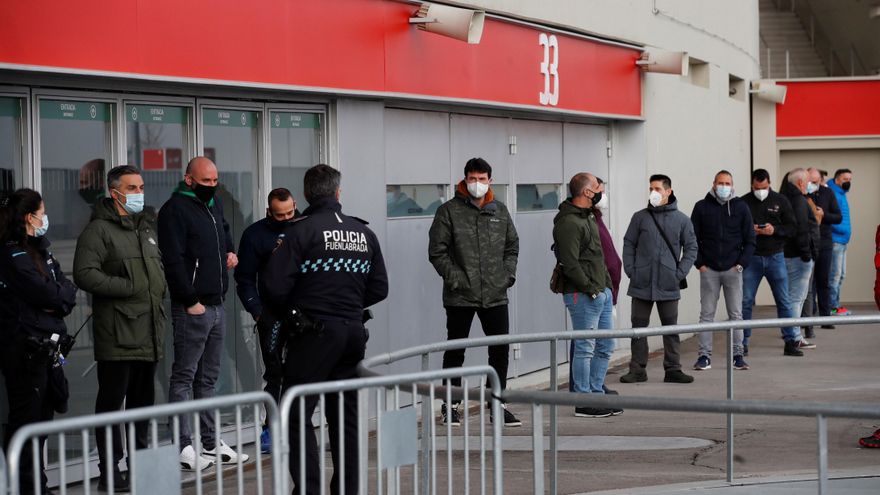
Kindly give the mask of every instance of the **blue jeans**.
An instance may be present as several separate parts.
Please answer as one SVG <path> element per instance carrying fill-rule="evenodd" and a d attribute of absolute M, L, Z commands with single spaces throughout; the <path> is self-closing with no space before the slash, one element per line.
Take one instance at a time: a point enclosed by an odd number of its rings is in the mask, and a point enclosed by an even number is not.
<path fill-rule="evenodd" d="M 798 257 L 785 259 L 789 282 L 789 299 L 791 304 L 793 316 L 797 317 L 801 316 L 806 299 L 810 289 L 810 284 L 814 262 L 813 260 L 805 262 Z M 799 326 L 798 333 L 800 338 Z"/>
<path fill-rule="evenodd" d="M 847 244 L 833 243 L 832 252 L 832 258 L 829 276 L 829 297 L 830 309 L 834 309 L 840 306 L 839 302 L 840 290 L 846 275 L 846 256 Z"/>
<path fill-rule="evenodd" d="M 788 318 L 793 317 L 789 296 L 788 274 L 783 253 L 781 252 L 768 256 L 753 255 L 748 265 L 743 272 L 743 304 L 742 312 L 743 320 L 751 320 L 752 312 L 755 301 L 755 297 L 761 280 L 766 277 L 771 289 L 777 309 L 777 318 Z M 782 327 L 783 339 L 787 341 L 796 341 L 799 337 L 799 330 L 795 327 Z M 744 329 L 743 346 L 748 345 L 752 329 Z"/>
<path fill-rule="evenodd" d="M 584 393 L 604 393 L 603 387 L 610 358 L 614 348 L 614 340 L 609 337 L 599 339 L 582 339 L 572 340 L 570 348 L 570 391 Z M 570 293 L 563 296 L 565 304 L 569 312 L 574 330 L 603 329 L 611 329 L 613 325 L 612 318 L 613 303 L 611 290 L 607 288 L 593 299 L 585 293 Z"/>

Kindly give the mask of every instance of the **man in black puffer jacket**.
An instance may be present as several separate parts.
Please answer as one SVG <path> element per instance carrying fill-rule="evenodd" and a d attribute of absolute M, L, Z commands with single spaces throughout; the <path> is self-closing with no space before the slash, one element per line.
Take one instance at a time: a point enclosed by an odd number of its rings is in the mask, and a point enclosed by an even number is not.
<path fill-rule="evenodd" d="M 815 259 L 818 255 L 818 224 L 806 199 L 808 179 L 808 173 L 802 168 L 797 168 L 788 173 L 783 179 L 783 184 L 780 192 L 788 199 L 792 206 L 796 222 L 795 234 L 787 239 L 785 246 L 784 253 L 789 285 L 789 300 L 791 307 L 791 314 L 794 318 L 800 315 L 809 289 L 809 284 Z M 805 340 L 801 334 L 799 327 L 795 327 L 797 345 L 798 349 L 813 349 L 815 345 Z"/>
<path fill-rule="evenodd" d="M 227 270 L 234 268 L 238 263 L 228 224 L 223 216 L 223 209 L 215 194 L 218 182 L 218 173 L 215 164 L 207 157 L 197 157 L 189 162 L 184 180 L 160 210 L 158 222 L 159 243 L 172 303 L 172 321 L 174 337 L 174 358 L 170 381 L 169 402 L 213 397 L 220 369 L 226 318 L 223 304 L 229 283 Z M 183 469 L 198 470 L 206 468 L 214 461 L 236 463 L 239 455 L 244 462 L 246 455 L 236 453 L 223 442 L 215 446 L 215 427 L 212 413 L 201 413 L 201 436 L 205 457 L 197 456 L 191 444 L 189 415 L 180 417 L 180 462 Z"/>

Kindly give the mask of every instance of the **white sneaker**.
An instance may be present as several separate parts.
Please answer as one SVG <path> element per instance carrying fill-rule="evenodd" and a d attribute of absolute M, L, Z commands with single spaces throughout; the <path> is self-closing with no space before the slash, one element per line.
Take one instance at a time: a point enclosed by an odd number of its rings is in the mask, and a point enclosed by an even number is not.
<path fill-rule="evenodd" d="M 215 462 L 202 456 L 196 457 L 195 449 L 190 445 L 184 448 L 180 453 L 179 457 L 181 469 L 187 471 L 201 471 L 211 466 Z"/>
<path fill-rule="evenodd" d="M 240 456 L 242 464 L 250 458 L 247 454 L 241 453 L 242 454 L 237 453 L 222 440 L 221 440 L 219 445 L 213 450 L 204 450 L 204 455 L 207 457 L 217 459 L 223 464 L 237 464 Z"/>

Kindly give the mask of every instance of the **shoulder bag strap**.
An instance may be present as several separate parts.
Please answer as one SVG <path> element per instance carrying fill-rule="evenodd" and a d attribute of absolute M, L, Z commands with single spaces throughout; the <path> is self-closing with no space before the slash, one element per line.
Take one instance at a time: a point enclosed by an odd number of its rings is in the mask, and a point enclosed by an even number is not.
<path fill-rule="evenodd" d="M 670 241 L 666 236 L 664 232 L 660 226 L 653 212 L 648 212 L 653 221 L 661 236 L 665 242 L 668 247 L 670 252 L 677 263 L 681 260 L 678 255 L 676 255 L 675 251 Z"/>

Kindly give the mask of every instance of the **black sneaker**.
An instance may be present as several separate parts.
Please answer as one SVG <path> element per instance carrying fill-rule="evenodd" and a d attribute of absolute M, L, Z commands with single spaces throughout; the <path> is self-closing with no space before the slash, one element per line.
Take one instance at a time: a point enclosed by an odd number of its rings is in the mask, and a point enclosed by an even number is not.
<path fill-rule="evenodd" d="M 824 329 L 833 329 L 837 328 L 833 325 L 829 325 L 831 324 L 827 325 L 822 325 L 821 328 Z"/>
<path fill-rule="evenodd" d="M 116 493 L 130 493 L 130 483 L 126 476 L 122 473 L 114 473 L 113 478 L 113 491 Z M 102 474 L 99 479 L 97 486 L 98 492 L 108 492 L 108 489 L 105 475 Z"/>
<path fill-rule="evenodd" d="M 506 404 L 502 404 L 502 410 L 504 418 L 504 423 L 502 424 L 506 427 L 517 427 L 522 426 L 522 422 L 511 412 L 506 408 Z M 494 420 L 493 414 L 491 413 L 492 409 L 490 407 L 490 422 L 493 422 Z"/>
<path fill-rule="evenodd" d="M 460 426 L 461 422 L 460 417 L 458 410 L 458 406 L 456 404 L 448 408 L 445 402 L 441 407 L 441 421 L 443 425 L 448 424 L 452 426 Z"/>
<path fill-rule="evenodd" d="M 603 418 L 612 416 L 615 413 L 610 409 L 595 408 L 581 407 L 576 407 L 574 415 L 577 417 L 592 418 Z"/>
<path fill-rule="evenodd" d="M 677 370 L 669 370 L 665 372 L 664 382 L 669 383 L 692 383 L 694 380 L 693 376 L 688 375 L 684 373 L 679 369 Z"/>
<path fill-rule="evenodd" d="M 792 341 L 785 341 L 784 350 L 784 356 L 795 356 L 800 357 L 804 356 L 804 352 L 799 349 L 799 342 L 791 340 Z"/>
<path fill-rule="evenodd" d="M 606 386 L 603 383 L 603 388 L 604 394 L 609 395 L 619 395 L 619 393 L 615 390 L 610 389 Z"/>
<path fill-rule="evenodd" d="M 647 372 L 637 373 L 632 371 L 620 377 L 620 382 L 625 383 L 647 382 Z"/>

